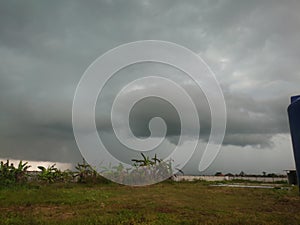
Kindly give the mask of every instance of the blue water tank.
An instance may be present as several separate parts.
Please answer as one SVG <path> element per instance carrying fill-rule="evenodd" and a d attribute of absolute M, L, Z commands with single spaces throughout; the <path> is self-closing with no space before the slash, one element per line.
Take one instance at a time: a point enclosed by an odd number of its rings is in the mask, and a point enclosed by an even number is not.
<path fill-rule="evenodd" d="M 291 97 L 291 103 L 288 108 L 288 112 L 289 118 L 290 128 L 293 146 L 294 155 L 296 166 L 297 175 L 298 185 L 300 185 L 300 94 L 299 96 L 295 96 Z"/>

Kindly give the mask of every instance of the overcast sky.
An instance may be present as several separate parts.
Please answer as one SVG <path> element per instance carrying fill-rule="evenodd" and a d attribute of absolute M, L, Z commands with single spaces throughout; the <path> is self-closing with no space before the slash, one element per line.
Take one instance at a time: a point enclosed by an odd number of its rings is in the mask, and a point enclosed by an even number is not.
<path fill-rule="evenodd" d="M 9 158 L 29 160 L 75 163 L 82 160 L 74 138 L 72 128 L 72 103 L 76 86 L 87 67 L 98 57 L 114 47 L 129 42 L 148 39 L 170 41 L 187 47 L 203 58 L 214 72 L 221 85 L 225 97 L 228 113 L 227 128 L 224 142 L 220 153 L 206 173 L 213 173 L 217 171 L 259 173 L 263 171 L 281 173 L 283 169 L 294 168 L 293 157 L 286 110 L 292 95 L 300 94 L 300 72 L 299 68 L 300 56 L 300 4 L 299 0 L 279 1 L 275 0 L 253 1 L 229 0 L 161 1 L 157 0 L 115 1 L 110 0 L 94 1 L 0 1 L 0 158 Z M 200 101 L 196 108 L 200 111 L 201 131 L 200 139 L 204 144 L 210 129 L 210 124 L 206 118 L 210 111 L 204 109 L 207 104 L 203 95 L 178 72 L 160 65 L 145 64 L 123 70 L 111 80 L 111 84 L 98 100 L 96 121 L 100 133 L 109 128 L 108 107 L 115 92 L 126 83 L 125 77 L 131 79 L 138 77 L 137 71 L 149 72 L 154 68 L 159 69 L 188 89 L 190 94 Z M 151 100 L 133 110 L 132 121 L 133 130 L 136 135 L 148 136 L 145 122 L 152 112 L 151 103 L 159 110 L 163 117 L 169 115 L 167 123 L 169 126 L 166 145 L 176 145 L 178 130 L 177 114 L 170 113 L 173 109 L 167 104 Z M 185 170 L 189 173 L 197 173 L 199 158 L 196 152 Z M 160 84 L 154 84 L 154 88 L 161 89 Z M 111 146 L 119 147 L 113 140 Z M 106 137 L 107 142 L 113 139 Z"/>

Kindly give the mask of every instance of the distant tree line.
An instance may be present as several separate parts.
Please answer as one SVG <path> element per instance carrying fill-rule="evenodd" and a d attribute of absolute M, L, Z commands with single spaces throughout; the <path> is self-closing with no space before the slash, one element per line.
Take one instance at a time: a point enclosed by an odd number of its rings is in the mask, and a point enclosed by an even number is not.
<path fill-rule="evenodd" d="M 278 178 L 286 177 L 286 175 L 279 174 L 273 173 L 267 173 L 264 171 L 263 170 L 262 174 L 246 174 L 246 173 L 242 171 L 238 174 L 234 174 L 230 173 L 223 174 L 223 173 L 219 171 L 215 173 L 215 176 L 221 176 L 238 177 L 273 177 L 271 178 L 280 177 Z"/>

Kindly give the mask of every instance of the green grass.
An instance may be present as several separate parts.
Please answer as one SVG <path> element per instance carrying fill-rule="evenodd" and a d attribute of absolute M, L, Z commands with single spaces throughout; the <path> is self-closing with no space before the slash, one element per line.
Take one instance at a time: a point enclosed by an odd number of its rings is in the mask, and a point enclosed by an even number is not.
<path fill-rule="evenodd" d="M 252 189 L 208 186 L 206 182 L 166 182 L 155 185 L 142 187 L 130 187 L 113 184 L 86 185 L 82 184 L 57 184 L 16 186 L 0 189 L 0 224 L 115 224 L 241 224 L 300 224 L 300 198 L 296 186 L 288 190 L 276 189 Z"/>

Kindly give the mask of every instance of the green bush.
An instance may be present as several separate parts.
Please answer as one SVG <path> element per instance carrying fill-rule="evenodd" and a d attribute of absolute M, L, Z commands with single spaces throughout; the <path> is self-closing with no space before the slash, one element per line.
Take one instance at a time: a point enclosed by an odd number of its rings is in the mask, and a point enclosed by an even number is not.
<path fill-rule="evenodd" d="M 0 163 L 0 184 L 2 185 L 6 185 L 18 183 L 23 183 L 27 181 L 28 177 L 27 171 L 30 166 L 26 164 L 28 164 L 28 162 L 24 163 L 21 161 L 19 162 L 18 167 L 15 167 L 14 164 L 9 162 L 9 160 L 7 160 L 5 164 L 2 160 Z"/>
<path fill-rule="evenodd" d="M 38 166 L 38 170 L 39 168 L 41 171 L 38 176 L 39 180 L 44 181 L 48 183 L 61 182 L 63 182 L 66 176 L 68 176 L 68 174 L 62 171 L 55 167 L 56 164 L 53 164 L 53 165 L 46 168 L 42 166 Z"/>

